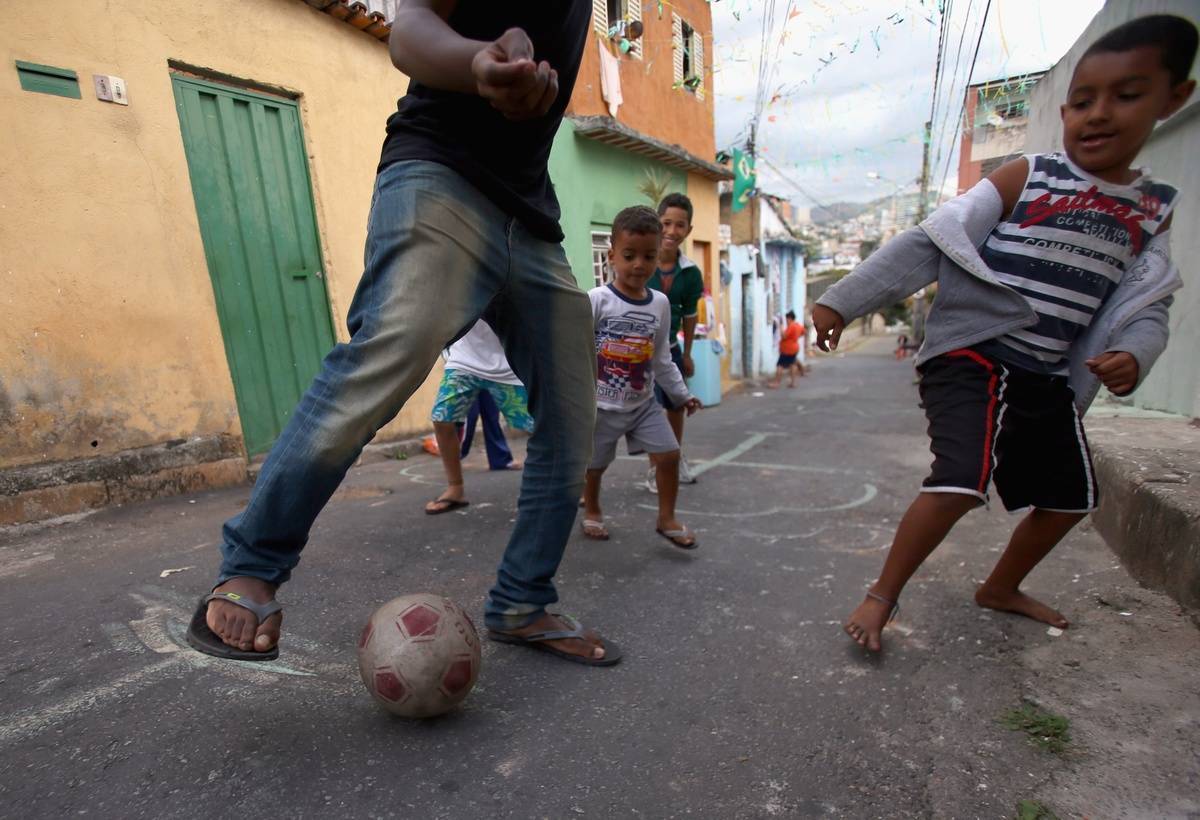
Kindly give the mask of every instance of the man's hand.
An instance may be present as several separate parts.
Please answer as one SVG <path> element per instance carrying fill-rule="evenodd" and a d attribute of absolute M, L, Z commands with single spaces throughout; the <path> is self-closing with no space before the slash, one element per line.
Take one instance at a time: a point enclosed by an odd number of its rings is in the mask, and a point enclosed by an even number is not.
<path fill-rule="evenodd" d="M 692 397 L 683 405 L 683 409 L 685 409 L 687 416 L 690 416 L 699 410 L 703 409 L 703 404 L 698 398 Z"/>
<path fill-rule="evenodd" d="M 687 378 L 693 377 L 695 372 L 694 362 L 690 354 L 684 353 L 682 356 L 682 373 Z"/>
<path fill-rule="evenodd" d="M 536 63 L 533 58 L 533 45 L 527 34 L 521 28 L 510 28 L 498 39 L 479 51 L 472 60 L 471 68 L 479 94 L 508 119 L 518 121 L 538 118 L 546 114 L 558 96 L 559 89 L 557 72 L 546 62 Z"/>
<path fill-rule="evenodd" d="M 1139 375 L 1139 366 L 1136 359 L 1129 352 L 1119 351 L 1109 351 L 1084 362 L 1091 372 L 1100 379 L 1107 389 L 1115 395 L 1122 396 L 1131 392 L 1136 387 Z"/>
<path fill-rule="evenodd" d="M 842 316 L 835 311 L 823 305 L 818 304 L 814 308 L 812 314 L 812 321 L 816 334 L 816 344 L 819 349 L 826 352 L 836 350 L 845 326 L 845 321 Z"/>

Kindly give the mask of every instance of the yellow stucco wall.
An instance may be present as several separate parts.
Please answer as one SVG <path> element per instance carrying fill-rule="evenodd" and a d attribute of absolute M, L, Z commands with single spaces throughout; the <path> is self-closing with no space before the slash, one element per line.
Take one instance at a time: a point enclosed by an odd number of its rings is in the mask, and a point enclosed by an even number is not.
<path fill-rule="evenodd" d="M 0 110 L 4 110 L 0 165 L 0 467 L 87 457 L 179 438 L 240 433 L 237 409 L 201 241 L 168 68 L 169 59 L 298 92 L 332 311 L 339 339 L 346 339 L 345 316 L 360 274 L 367 213 L 386 118 L 407 84 L 390 63 L 385 45 L 297 0 L 113 0 L 64 4 L 13 3 L 0 27 Z M 53 65 L 78 71 L 83 98 L 75 100 L 21 90 L 13 60 Z M 394 437 L 426 429 L 434 387 L 427 383 L 382 435 Z M 127 107 L 97 101 L 92 86 L 93 73 L 123 76 L 131 104 Z"/>

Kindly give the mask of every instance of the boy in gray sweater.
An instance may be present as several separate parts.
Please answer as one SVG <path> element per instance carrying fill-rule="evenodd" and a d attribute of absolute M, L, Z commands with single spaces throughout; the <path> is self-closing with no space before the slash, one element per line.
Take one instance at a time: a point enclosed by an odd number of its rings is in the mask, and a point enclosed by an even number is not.
<path fill-rule="evenodd" d="M 1064 153 L 1028 155 L 1003 165 L 969 192 L 942 207 L 920 226 L 898 236 L 818 300 L 812 316 L 820 349 L 835 348 L 845 323 L 937 281 L 938 290 L 917 364 L 934 461 L 920 493 L 901 520 L 881 574 L 843 626 L 852 639 L 871 651 L 881 650 L 881 630 L 896 613 L 902 587 L 965 513 L 986 502 L 992 482 L 1008 511 L 1028 511 L 975 599 L 980 606 L 1024 615 L 1060 628 L 1069 626 L 1062 614 L 1019 590 L 1026 576 L 1074 526 L 1097 507 L 1098 490 L 1080 417 L 1102 384 L 1117 396 L 1134 391 L 1167 343 L 1170 294 L 1182 284 L 1170 261 L 1167 238 L 1177 191 L 1131 165 L 1158 122 L 1184 106 L 1196 84 L 1188 79 L 1197 46 L 1196 27 L 1180 17 L 1157 15 L 1133 20 L 1095 42 L 1077 64 L 1062 111 Z"/>

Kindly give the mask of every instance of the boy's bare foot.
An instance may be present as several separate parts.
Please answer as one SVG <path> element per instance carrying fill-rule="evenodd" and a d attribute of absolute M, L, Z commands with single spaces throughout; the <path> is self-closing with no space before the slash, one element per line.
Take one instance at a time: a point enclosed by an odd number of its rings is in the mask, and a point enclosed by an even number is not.
<path fill-rule="evenodd" d="M 1019 614 L 1061 629 L 1067 629 L 1070 623 L 1060 612 L 1017 590 L 1005 590 L 990 588 L 985 584 L 979 587 L 975 594 L 975 601 L 979 606 L 1005 612 Z"/>
<path fill-rule="evenodd" d="M 571 638 L 545 641 L 545 645 L 563 653 L 597 661 L 605 659 L 604 640 L 594 630 L 586 629 L 583 638 Z M 572 629 L 572 625 L 559 616 L 544 611 L 539 618 L 526 626 L 513 630 L 505 630 L 503 634 L 519 637 L 524 637 L 544 632 L 564 630 L 568 631 Z"/>
<path fill-rule="evenodd" d="M 881 634 L 895 609 L 895 603 L 882 598 L 878 598 L 868 595 L 853 612 L 844 625 L 844 631 L 861 646 L 873 652 L 881 651 Z"/>
<path fill-rule="evenodd" d="M 225 644 L 246 651 L 266 652 L 278 644 L 283 613 L 275 613 L 259 624 L 253 612 L 245 608 L 229 602 L 216 599 L 209 603 L 206 616 L 207 625 Z M 275 586 L 256 578 L 246 577 L 235 577 L 216 587 L 214 592 L 229 592 L 241 595 L 259 604 L 264 604 L 274 600 Z"/>

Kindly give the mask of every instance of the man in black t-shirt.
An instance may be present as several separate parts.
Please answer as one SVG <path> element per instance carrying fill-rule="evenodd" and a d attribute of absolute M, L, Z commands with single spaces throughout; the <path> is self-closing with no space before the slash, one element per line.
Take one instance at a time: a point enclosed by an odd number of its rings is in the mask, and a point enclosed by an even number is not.
<path fill-rule="evenodd" d="M 274 593 L 295 568 L 314 519 L 376 431 L 396 415 L 446 347 L 482 317 L 496 330 L 516 375 L 526 384 L 536 428 L 529 441 L 515 526 L 487 601 L 484 620 L 491 638 L 544 650 L 590 666 L 619 662 L 620 649 L 569 617 L 545 612 L 558 598 L 552 582 L 576 516 L 595 416 L 591 311 L 588 299 L 577 287 L 561 245 L 560 210 L 546 167 L 552 143 L 573 87 L 591 22 L 591 5 L 585 0 L 411 0 L 401 2 L 392 26 L 391 60 L 412 82 L 389 121 L 369 218 L 365 269 L 348 316 L 349 342 L 336 345 L 266 460 L 246 509 L 225 524 L 218 586 L 201 600 L 188 631 L 189 644 L 212 655 L 251 660 L 276 658 L 281 616 Z"/>

